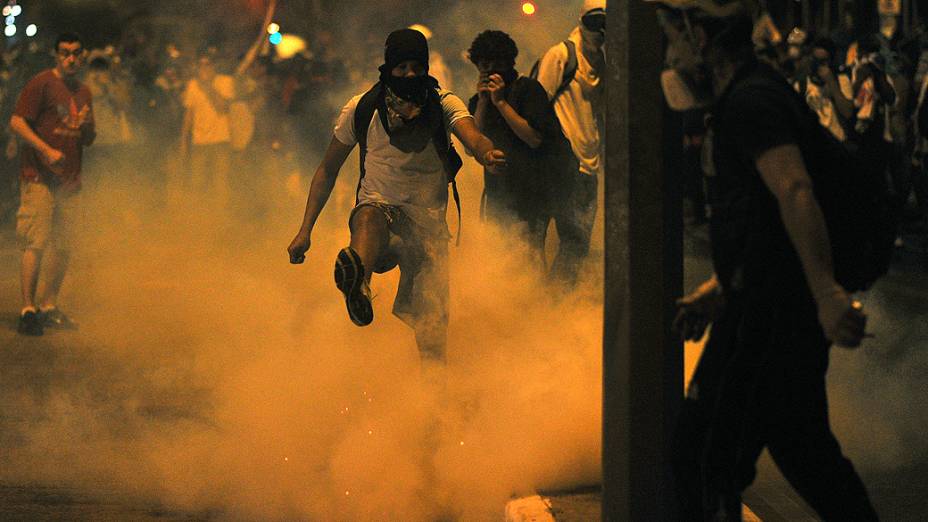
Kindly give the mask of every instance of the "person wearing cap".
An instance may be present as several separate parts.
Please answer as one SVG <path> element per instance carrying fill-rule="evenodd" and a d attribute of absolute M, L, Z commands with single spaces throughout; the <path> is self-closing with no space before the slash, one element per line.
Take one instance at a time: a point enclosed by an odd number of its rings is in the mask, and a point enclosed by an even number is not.
<path fill-rule="evenodd" d="M 341 167 L 356 143 L 361 150 L 361 174 L 356 205 L 349 218 L 350 244 L 339 252 L 335 264 L 335 282 L 345 298 L 350 319 L 359 327 L 372 323 L 373 311 L 369 284 L 372 272 L 382 273 L 399 266 L 402 273 L 392 313 L 412 327 L 423 363 L 444 363 L 448 314 L 448 284 L 447 261 L 449 233 L 446 221 L 449 183 L 461 162 L 449 143 L 452 132 L 482 165 L 500 173 L 505 166 L 505 157 L 478 129 L 464 102 L 452 93 L 439 89 L 436 80 L 429 75 L 429 50 L 427 41 L 420 31 L 401 29 L 388 35 L 379 81 L 372 89 L 349 100 L 339 115 L 331 142 L 313 178 L 301 226 L 288 248 L 291 263 L 302 264 L 310 247 L 312 230 L 333 188 Z"/>
<path fill-rule="evenodd" d="M 570 34 L 567 40 L 550 48 L 539 61 L 537 78 L 548 94 L 564 132 L 579 163 L 579 172 L 566 173 L 558 203 L 553 209 L 553 217 L 560 240 L 559 250 L 550 270 L 552 279 L 568 288 L 575 286 L 580 267 L 589 251 L 597 203 L 598 179 L 604 172 L 604 159 L 602 139 L 605 111 L 604 81 L 601 81 L 605 66 L 604 54 L 606 7 L 606 0 L 585 0 L 581 12 L 580 23 Z M 572 55 L 576 56 L 575 72 L 571 79 L 564 76 Z"/>

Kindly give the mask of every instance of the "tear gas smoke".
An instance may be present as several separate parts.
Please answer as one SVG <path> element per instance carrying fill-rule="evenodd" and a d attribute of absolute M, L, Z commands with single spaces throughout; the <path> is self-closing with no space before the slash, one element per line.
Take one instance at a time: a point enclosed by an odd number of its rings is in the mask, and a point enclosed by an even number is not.
<path fill-rule="evenodd" d="M 6 405 L 31 414 L 17 429 L 19 443 L 8 449 L 0 481 L 66 484 L 98 490 L 114 490 L 184 510 L 216 509 L 234 518 L 304 518 L 330 520 L 426 519 L 446 509 L 471 520 L 497 517 L 509 496 L 545 487 L 578 485 L 598 480 L 601 310 L 595 294 L 566 298 L 555 305 L 508 237 L 475 221 L 480 179 L 472 165 L 462 178 L 468 220 L 464 245 L 453 250 L 452 297 L 448 382 L 443 391 L 421 380 L 413 334 L 389 313 L 396 282 L 395 274 L 374 278 L 376 322 L 360 330 L 348 321 L 341 297 L 330 280 L 333 254 L 347 242 L 347 207 L 334 198 L 316 232 L 306 266 L 289 266 L 285 248 L 298 222 L 305 193 L 287 195 L 284 177 L 254 183 L 252 194 L 274 205 L 266 216 L 234 216 L 203 197 L 174 193 L 166 207 L 151 202 L 155 193 L 139 183 L 102 182 L 86 193 L 88 226 L 64 298 L 85 322 L 63 353 L 52 356 L 52 386 L 38 397 L 23 391 L 22 404 Z M 344 166 L 349 178 L 357 162 Z"/>
<path fill-rule="evenodd" d="M 234 169 L 232 206 L 182 190 L 187 165 L 172 163 L 166 181 L 155 174 L 157 164 L 174 151 L 148 150 L 156 162 L 144 165 L 134 151 L 103 164 L 87 150 L 84 233 L 62 299 L 84 324 L 48 355 L 47 382 L 24 389 L 4 407 L 21 412 L 0 458 L 0 482 L 69 485 L 91 493 L 103 491 L 190 512 L 206 511 L 231 519 L 426 520 L 449 514 L 465 520 L 497 519 L 510 496 L 544 488 L 596 483 L 599 477 L 601 297 L 600 259 L 591 259 L 585 290 L 556 300 L 531 269 L 511 237 L 477 220 L 483 176 L 470 161 L 460 176 L 465 218 L 463 246 L 452 249 L 452 299 L 447 382 L 443 387 L 422 378 L 412 332 L 389 313 L 398 275 L 374 277 L 376 321 L 364 330 L 351 325 L 331 278 L 334 254 L 348 242 L 347 218 L 357 177 L 356 152 L 342 170 L 341 182 L 317 226 L 305 266 L 289 266 L 285 249 L 298 225 L 315 161 L 282 161 L 286 151 L 262 151 L 256 157 L 262 169 Z M 460 9 L 447 21 L 469 39 L 488 26 L 486 19 L 465 19 L 474 6 Z M 536 33 L 534 44 L 546 48 L 565 36 L 575 22 L 574 8 L 556 31 Z M 445 26 L 432 23 L 440 39 Z"/>

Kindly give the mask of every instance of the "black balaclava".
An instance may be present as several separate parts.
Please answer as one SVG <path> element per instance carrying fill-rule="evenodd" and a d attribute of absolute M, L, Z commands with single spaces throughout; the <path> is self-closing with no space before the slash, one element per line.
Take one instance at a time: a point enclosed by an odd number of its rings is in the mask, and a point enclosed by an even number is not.
<path fill-rule="evenodd" d="M 392 92 L 400 98 L 421 105 L 426 103 L 429 89 L 435 87 L 435 81 L 427 75 L 415 77 L 394 77 L 391 73 L 393 68 L 408 60 L 413 60 L 421 64 L 427 72 L 429 68 L 429 50 L 427 40 L 421 32 L 411 29 L 401 29 L 391 33 L 386 40 L 384 54 L 384 63 L 380 68 L 380 80 L 389 87 Z"/>

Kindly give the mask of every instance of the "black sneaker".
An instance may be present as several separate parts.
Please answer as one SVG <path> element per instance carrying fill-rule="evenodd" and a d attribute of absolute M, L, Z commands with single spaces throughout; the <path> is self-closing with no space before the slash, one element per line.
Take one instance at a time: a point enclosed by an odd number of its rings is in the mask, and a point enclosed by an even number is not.
<path fill-rule="evenodd" d="M 45 311 L 41 311 L 39 314 L 45 327 L 49 327 L 70 330 L 76 330 L 79 325 L 71 319 L 57 308 L 52 308 Z"/>
<path fill-rule="evenodd" d="M 44 332 L 43 322 L 40 317 L 38 312 L 34 311 L 27 311 L 20 316 L 18 327 L 18 332 L 21 334 L 31 336 L 42 336 Z"/>
<path fill-rule="evenodd" d="M 373 312 L 370 294 L 370 290 L 365 278 L 364 268 L 360 258 L 352 248 L 346 247 L 340 251 L 336 259 L 334 275 L 337 287 L 344 294 L 348 313 L 353 323 L 359 326 L 365 326 L 373 322 Z"/>

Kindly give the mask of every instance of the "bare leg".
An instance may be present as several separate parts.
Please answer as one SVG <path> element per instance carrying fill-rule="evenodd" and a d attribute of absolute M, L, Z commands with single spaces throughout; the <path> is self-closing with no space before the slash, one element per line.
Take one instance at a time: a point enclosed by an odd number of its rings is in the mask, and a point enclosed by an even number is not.
<path fill-rule="evenodd" d="M 21 266 L 21 287 L 23 308 L 35 307 L 35 301 L 36 291 L 43 254 L 43 250 L 30 248 L 23 251 Z"/>
<path fill-rule="evenodd" d="M 369 280 L 372 269 L 386 252 L 389 245 L 389 225 L 386 218 L 380 210 L 373 207 L 362 207 L 355 213 L 351 223 L 351 239 L 350 246 L 358 254 L 365 268 L 365 276 Z"/>
<path fill-rule="evenodd" d="M 56 307 L 57 302 L 57 298 L 69 264 L 71 254 L 67 251 L 51 248 L 47 253 L 43 264 L 44 276 L 40 279 L 36 293 L 43 310 Z"/>

